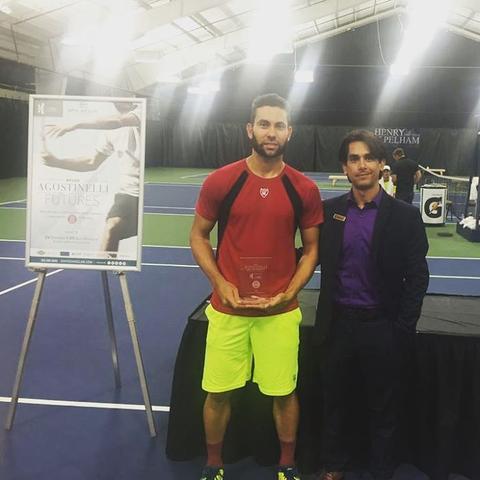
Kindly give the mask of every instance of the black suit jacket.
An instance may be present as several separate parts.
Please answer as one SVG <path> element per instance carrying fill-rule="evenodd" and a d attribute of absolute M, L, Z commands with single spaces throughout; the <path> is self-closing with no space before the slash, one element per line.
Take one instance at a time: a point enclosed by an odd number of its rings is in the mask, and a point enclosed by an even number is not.
<path fill-rule="evenodd" d="M 428 286 L 429 274 L 426 258 L 428 242 L 419 209 L 384 193 L 381 200 L 375 223 L 372 242 L 372 253 L 377 266 L 380 278 L 380 295 L 381 307 L 386 316 L 397 327 L 405 332 L 414 333 L 421 310 L 422 302 Z M 347 194 L 324 201 L 324 222 L 321 227 L 320 244 L 321 286 L 316 318 L 315 335 L 317 341 L 321 343 L 327 338 L 332 319 L 333 299 L 339 261 L 341 257 L 345 222 L 340 220 L 347 215 Z"/>

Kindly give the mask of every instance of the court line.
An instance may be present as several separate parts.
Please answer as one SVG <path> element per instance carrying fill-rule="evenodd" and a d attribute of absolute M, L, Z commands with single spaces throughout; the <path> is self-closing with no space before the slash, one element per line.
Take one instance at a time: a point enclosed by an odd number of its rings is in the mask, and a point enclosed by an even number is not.
<path fill-rule="evenodd" d="M 181 207 L 163 206 L 155 206 L 145 205 L 144 208 L 159 209 L 167 209 L 190 210 L 195 210 L 195 208 L 193 207 Z"/>
<path fill-rule="evenodd" d="M 144 212 L 144 215 L 148 215 L 167 216 L 185 216 L 194 217 L 194 214 L 180 213 L 172 213 L 148 212 Z"/>
<path fill-rule="evenodd" d="M 199 188 L 203 185 L 199 184 L 187 183 L 178 183 L 158 182 L 144 182 L 147 184 L 151 186 L 159 186 L 176 187 L 180 186 L 193 187 Z"/>
<path fill-rule="evenodd" d="M 142 261 L 141 266 L 156 266 L 167 267 L 190 268 L 199 268 L 199 266 L 195 264 L 180 264 L 158 263 L 143 263 Z M 16 257 L 1 257 L 0 255 L 0 260 L 5 260 L 24 261 L 24 258 Z M 59 270 L 52 272 L 46 275 L 48 276 L 63 270 L 64 269 L 59 269 Z M 37 279 L 33 279 L 25 284 L 19 285 L 22 286 L 32 282 Z M 6 291 L 4 292 L 0 292 L 0 296 L 4 293 L 9 293 Z M 45 264 L 45 267 L 48 268 L 48 264 Z"/>
<path fill-rule="evenodd" d="M 478 257 L 454 257 L 436 256 L 428 256 L 425 258 L 430 259 L 434 259 L 457 260 L 480 260 L 480 258 Z"/>
<path fill-rule="evenodd" d="M 193 214 L 185 213 L 171 213 L 153 212 L 149 212 L 143 211 L 144 215 L 151 215 L 174 216 L 194 216 Z M 184 207 L 174 207 L 152 206 L 146 206 L 143 208 L 158 209 L 171 209 L 190 210 L 194 211 L 196 208 Z M 26 207 L 1 207 L 0 205 L 0 209 L 9 210 L 26 210 Z"/>
<path fill-rule="evenodd" d="M 480 257 L 456 257 L 434 256 L 428 256 L 425 258 L 434 260 L 436 259 L 453 260 L 479 261 L 480 261 Z M 143 244 L 142 247 L 153 248 L 159 248 L 180 249 L 190 249 L 190 246 L 168 245 L 159 245 Z M 19 239 L 1 239 L 0 237 L 0 242 L 12 242 L 25 243 L 25 240 Z"/>
<path fill-rule="evenodd" d="M 19 398 L 17 403 L 32 405 L 55 406 L 71 407 L 90 408 L 105 409 L 128 410 L 136 410 L 145 411 L 145 406 L 140 404 L 120 404 L 112 403 L 94 402 L 74 401 L 52 400 L 28 398 Z M 152 405 L 152 410 L 160 412 L 170 412 L 170 406 L 158 406 Z M 9 403 L 11 402 L 11 397 L 0 397 L 0 402 Z"/>
<path fill-rule="evenodd" d="M 181 249 L 190 249 L 190 246 L 178 246 L 160 245 L 154 245 L 144 244 L 143 247 L 154 248 L 162 248 Z M 215 248 L 214 249 L 215 251 Z"/>
<path fill-rule="evenodd" d="M 199 266 L 198 265 L 190 264 L 177 264 L 159 263 L 142 263 L 142 266 L 152 266 L 169 267 L 188 268 L 199 268 Z"/>
<path fill-rule="evenodd" d="M 431 275 L 433 274 L 429 275 L 429 278 L 448 279 L 470 280 L 480 280 L 480 277 L 474 276 L 460 276 L 440 275 Z M 314 274 L 321 274 L 321 270 L 316 270 L 315 269 Z"/>
<path fill-rule="evenodd" d="M 21 199 L 23 200 L 19 200 L 9 201 L 1 202 L 0 205 L 1 206 L 13 203 L 18 203 L 25 202 L 28 200 L 26 199 Z"/>
<path fill-rule="evenodd" d="M 178 264 L 160 263 L 156 263 L 142 262 L 141 264 L 142 266 L 165 267 L 188 268 L 199 268 L 199 266 L 195 264 Z M 438 275 L 430 275 L 430 278 L 449 279 L 479 280 L 480 280 L 480 277 L 470 276 L 460 276 Z M 24 260 L 24 258 L 6 257 L 0 257 L 0 260 Z M 31 281 L 24 283 L 15 288 L 18 288 L 32 282 L 37 279 L 32 279 Z M 47 274 L 47 276 L 58 272 L 63 270 L 61 269 Z M 313 274 L 319 274 L 322 272 L 319 270 L 315 270 Z M 9 291 L 5 291 L 0 293 L 1 295 Z"/>
<path fill-rule="evenodd" d="M 430 278 L 449 279 L 453 279 L 472 280 L 480 280 L 480 277 L 472 276 L 458 276 L 438 275 L 430 275 Z"/>
<path fill-rule="evenodd" d="M 181 246 L 161 245 L 155 245 L 143 244 L 142 247 L 155 248 L 162 248 L 183 249 L 190 249 L 190 247 L 188 246 Z M 2 239 L 0 239 L 0 242 L 13 242 L 24 243 L 27 241 L 23 240 Z"/>
<path fill-rule="evenodd" d="M 145 209 L 160 209 L 189 210 L 193 211 L 196 209 L 193 207 L 180 207 L 160 206 L 144 206 Z M 147 212 L 143 211 L 144 214 L 156 215 L 173 216 L 171 215 L 180 216 L 193 216 L 192 214 L 184 213 L 186 214 L 178 213 L 171 213 L 151 212 Z M 26 207 L 4 207 L 0 206 L 0 209 L 5 210 L 26 210 Z"/>
<path fill-rule="evenodd" d="M 10 292 L 28 285 L 37 281 L 37 278 L 35 278 L 30 280 L 14 286 L 2 291 L 0 291 L 0 296 L 1 296 Z M 47 277 L 63 271 L 63 269 L 59 269 L 51 272 L 46 275 Z"/>
<path fill-rule="evenodd" d="M 190 178 L 199 177 L 205 176 L 205 177 L 209 175 L 209 173 L 198 173 L 200 174 L 195 174 L 184 176 L 179 177 L 182 179 Z"/>

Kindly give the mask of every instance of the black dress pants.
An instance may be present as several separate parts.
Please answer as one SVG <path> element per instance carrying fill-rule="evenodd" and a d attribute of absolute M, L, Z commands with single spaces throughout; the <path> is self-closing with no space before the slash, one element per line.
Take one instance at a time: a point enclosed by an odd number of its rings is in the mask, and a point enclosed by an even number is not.
<path fill-rule="evenodd" d="M 393 454 L 397 424 L 397 396 L 399 364 L 396 344 L 391 321 L 383 317 L 380 310 L 349 308 L 336 305 L 327 348 L 324 377 L 324 422 L 323 427 L 324 463 L 327 471 L 344 471 L 351 460 L 346 445 L 348 409 L 363 396 L 361 403 L 366 404 L 370 436 L 365 442 L 370 441 L 370 471 L 374 478 L 383 480 L 391 477 L 395 469 Z M 351 386 L 359 384 L 363 387 L 359 391 Z"/>

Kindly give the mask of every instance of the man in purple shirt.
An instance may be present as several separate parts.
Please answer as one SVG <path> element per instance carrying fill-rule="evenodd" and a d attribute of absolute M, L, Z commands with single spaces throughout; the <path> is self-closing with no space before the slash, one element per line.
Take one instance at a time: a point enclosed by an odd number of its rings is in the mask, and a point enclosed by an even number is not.
<path fill-rule="evenodd" d="M 339 160 L 352 185 L 350 193 L 324 201 L 325 220 L 321 230 L 320 258 L 322 279 L 315 330 L 317 344 L 325 343 L 326 359 L 322 366 L 325 407 L 324 411 L 322 452 L 325 469 L 323 480 L 340 480 L 351 465 L 345 442 L 348 433 L 347 416 L 350 402 L 359 403 L 360 398 L 366 406 L 370 435 L 370 472 L 376 480 L 386 480 L 392 477 L 396 466 L 394 456 L 394 443 L 398 420 L 397 406 L 401 391 L 399 381 L 403 359 L 412 343 L 424 296 L 427 289 L 429 276 L 426 258 L 428 243 L 419 210 L 386 194 L 379 185 L 379 178 L 385 162 L 386 151 L 382 142 L 370 132 L 360 130 L 349 133 L 342 142 L 339 153 Z M 354 389 L 359 380 L 362 388 Z"/>

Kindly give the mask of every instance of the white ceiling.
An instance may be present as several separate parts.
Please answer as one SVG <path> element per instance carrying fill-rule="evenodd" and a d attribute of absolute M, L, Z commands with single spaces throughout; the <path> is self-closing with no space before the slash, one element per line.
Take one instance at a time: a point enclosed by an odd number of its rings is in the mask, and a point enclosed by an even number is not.
<path fill-rule="evenodd" d="M 70 75 L 137 92 L 158 82 L 170 81 L 174 78 L 187 79 L 204 71 L 221 70 L 245 61 L 249 52 L 256 10 L 263 0 L 4 0 L 0 0 L 0 57 L 31 65 L 47 72 Z M 290 22 L 293 28 L 293 44 L 295 48 L 366 24 L 385 17 L 404 12 L 408 0 L 291 0 Z M 480 0 L 451 0 L 447 22 L 449 30 L 480 42 Z M 275 24 L 277 11 L 274 7 L 266 22 Z M 110 66 L 116 51 L 121 53 L 121 63 Z M 260 35 L 258 44 L 260 49 L 264 39 Z M 106 42 L 110 49 L 101 46 Z"/>

